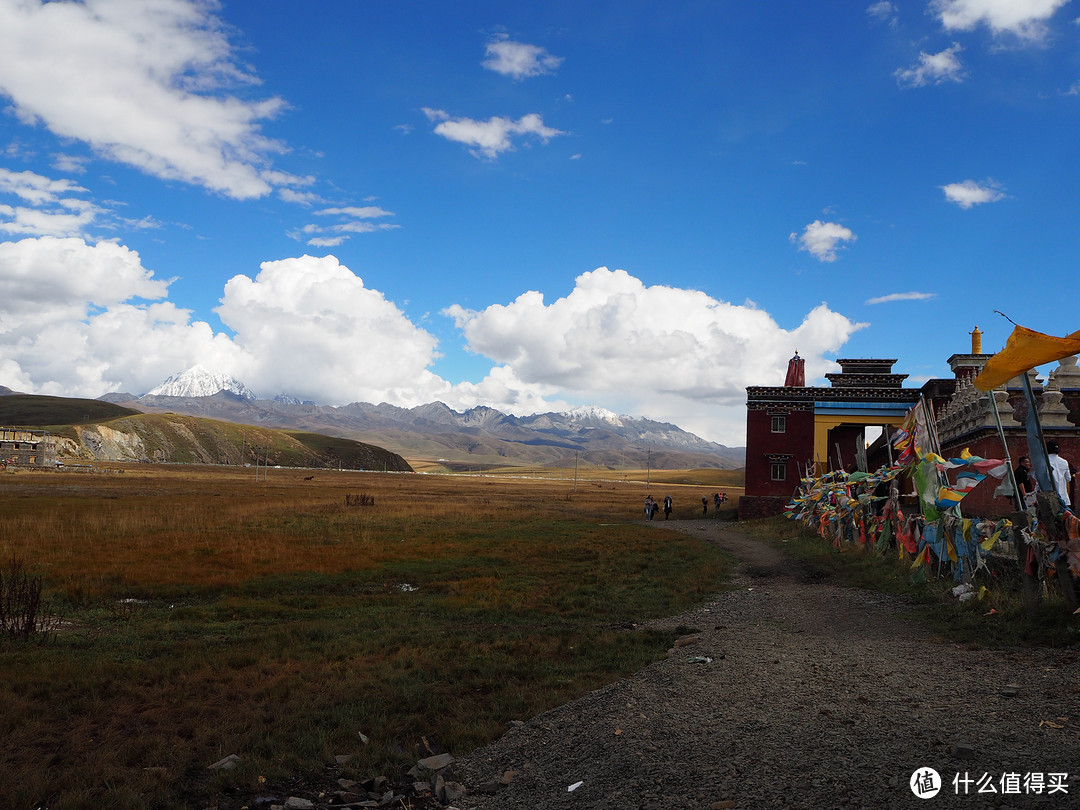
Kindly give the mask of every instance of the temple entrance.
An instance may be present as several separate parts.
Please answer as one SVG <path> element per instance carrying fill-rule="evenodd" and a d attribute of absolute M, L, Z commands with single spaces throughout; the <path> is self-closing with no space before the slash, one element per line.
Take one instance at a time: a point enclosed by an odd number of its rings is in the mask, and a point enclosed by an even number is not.
<path fill-rule="evenodd" d="M 867 467 L 866 456 L 866 446 L 884 433 L 888 435 L 901 425 L 906 414 L 906 409 L 888 408 L 894 413 L 888 413 L 882 408 L 867 408 L 861 409 L 869 412 L 858 413 L 852 408 L 845 408 L 843 414 L 815 412 L 814 429 L 814 466 L 818 475 L 833 470 L 852 469 L 851 465 L 859 469 Z"/>

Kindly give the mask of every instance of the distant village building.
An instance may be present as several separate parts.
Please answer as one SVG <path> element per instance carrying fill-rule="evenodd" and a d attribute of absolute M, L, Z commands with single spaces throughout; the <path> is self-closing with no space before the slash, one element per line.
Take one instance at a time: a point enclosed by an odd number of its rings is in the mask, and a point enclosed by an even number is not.
<path fill-rule="evenodd" d="M 16 428 L 0 428 L 0 462 L 3 466 L 42 467 L 55 463 L 55 452 L 54 445 L 45 431 Z"/>
<path fill-rule="evenodd" d="M 921 396 L 928 403 L 943 457 L 959 456 L 964 449 L 985 458 L 1009 458 L 1015 468 L 1018 458 L 1029 453 L 1025 424 L 1027 406 L 1019 376 L 991 393 L 977 390 L 971 382 L 993 354 L 983 353 L 978 326 L 972 333 L 971 352 L 947 358 L 954 379 L 931 379 L 917 389 L 902 387 L 906 375 L 891 373 L 895 359 L 838 359 L 842 372 L 825 375 L 831 387 L 805 387 L 802 358 L 797 354 L 789 361 L 785 385 L 747 387 L 747 427 L 745 493 L 738 506 L 741 519 L 779 514 L 784 509 L 802 476 L 840 469 L 875 469 L 892 461 L 888 439 Z M 1059 442 L 1061 455 L 1080 470 L 1080 373 L 1076 356 L 1064 358 L 1043 383 L 1033 371 L 1027 373 L 1036 397 L 1044 438 Z M 965 516 L 1000 517 L 1013 511 L 1011 500 L 996 491 L 999 481 L 988 477 L 966 496 L 960 506 Z M 880 426 L 882 435 L 867 449 L 865 438 L 867 427 Z M 994 414 L 995 404 L 1007 445 L 1003 447 Z"/>

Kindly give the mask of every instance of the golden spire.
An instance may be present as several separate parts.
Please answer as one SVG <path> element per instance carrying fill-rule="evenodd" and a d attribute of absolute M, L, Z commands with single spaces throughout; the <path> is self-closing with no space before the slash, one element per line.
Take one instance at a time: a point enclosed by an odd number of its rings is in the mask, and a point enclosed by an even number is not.
<path fill-rule="evenodd" d="M 971 344 L 971 354 L 982 354 L 982 346 L 981 339 L 983 334 L 976 325 L 974 330 L 970 334 L 972 339 Z"/>

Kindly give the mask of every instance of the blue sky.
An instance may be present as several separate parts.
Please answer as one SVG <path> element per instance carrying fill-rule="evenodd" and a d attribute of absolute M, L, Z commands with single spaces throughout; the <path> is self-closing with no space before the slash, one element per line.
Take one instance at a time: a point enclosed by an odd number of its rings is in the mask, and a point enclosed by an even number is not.
<path fill-rule="evenodd" d="M 744 443 L 746 385 L 779 385 L 795 349 L 807 360 L 808 383 L 822 382 L 838 357 L 894 357 L 911 384 L 948 374 L 947 357 L 970 350 L 969 331 L 979 325 L 987 352 L 1002 347 L 1014 322 L 1062 336 L 1080 328 L 1072 297 L 1080 238 L 1075 197 L 1080 181 L 1080 6 L 1070 0 L 946 0 L 858 3 L 714 2 L 193 2 L 185 0 L 0 1 L 0 384 L 27 392 L 95 397 L 109 391 L 143 392 L 196 363 L 238 377 L 263 398 L 285 393 L 328 404 L 368 401 L 410 406 L 440 399 L 458 410 L 482 404 L 521 414 L 586 405 L 670 422 L 730 446 Z"/>

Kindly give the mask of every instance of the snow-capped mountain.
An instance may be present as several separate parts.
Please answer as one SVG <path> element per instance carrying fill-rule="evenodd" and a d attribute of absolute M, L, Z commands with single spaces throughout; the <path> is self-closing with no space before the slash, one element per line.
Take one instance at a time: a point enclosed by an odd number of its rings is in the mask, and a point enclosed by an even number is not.
<path fill-rule="evenodd" d="M 633 420 L 633 417 L 623 417 L 616 414 L 599 406 L 592 405 L 574 408 L 559 415 L 566 417 L 572 422 L 580 422 L 586 424 L 605 424 L 613 426 L 622 426 L 627 418 Z"/>
<path fill-rule="evenodd" d="M 745 448 L 729 448 L 703 439 L 672 424 L 615 413 L 593 405 L 561 413 L 551 412 L 519 417 L 482 405 L 459 413 L 440 401 L 410 408 L 359 402 L 341 406 L 320 405 L 283 393 L 271 400 L 259 399 L 240 381 L 196 365 L 136 399 L 128 394 L 107 394 L 100 398 L 150 412 L 173 412 L 262 426 L 324 433 L 367 441 L 405 455 L 432 455 L 465 463 L 492 463 L 558 464 L 579 453 L 583 460 L 609 466 L 699 467 L 714 466 L 734 468 L 744 466 Z"/>
<path fill-rule="evenodd" d="M 228 392 L 249 400 L 257 400 L 256 395 L 243 383 L 230 376 L 209 370 L 199 364 L 169 377 L 160 385 L 148 392 L 145 396 L 200 397 L 210 397 L 222 391 Z"/>

